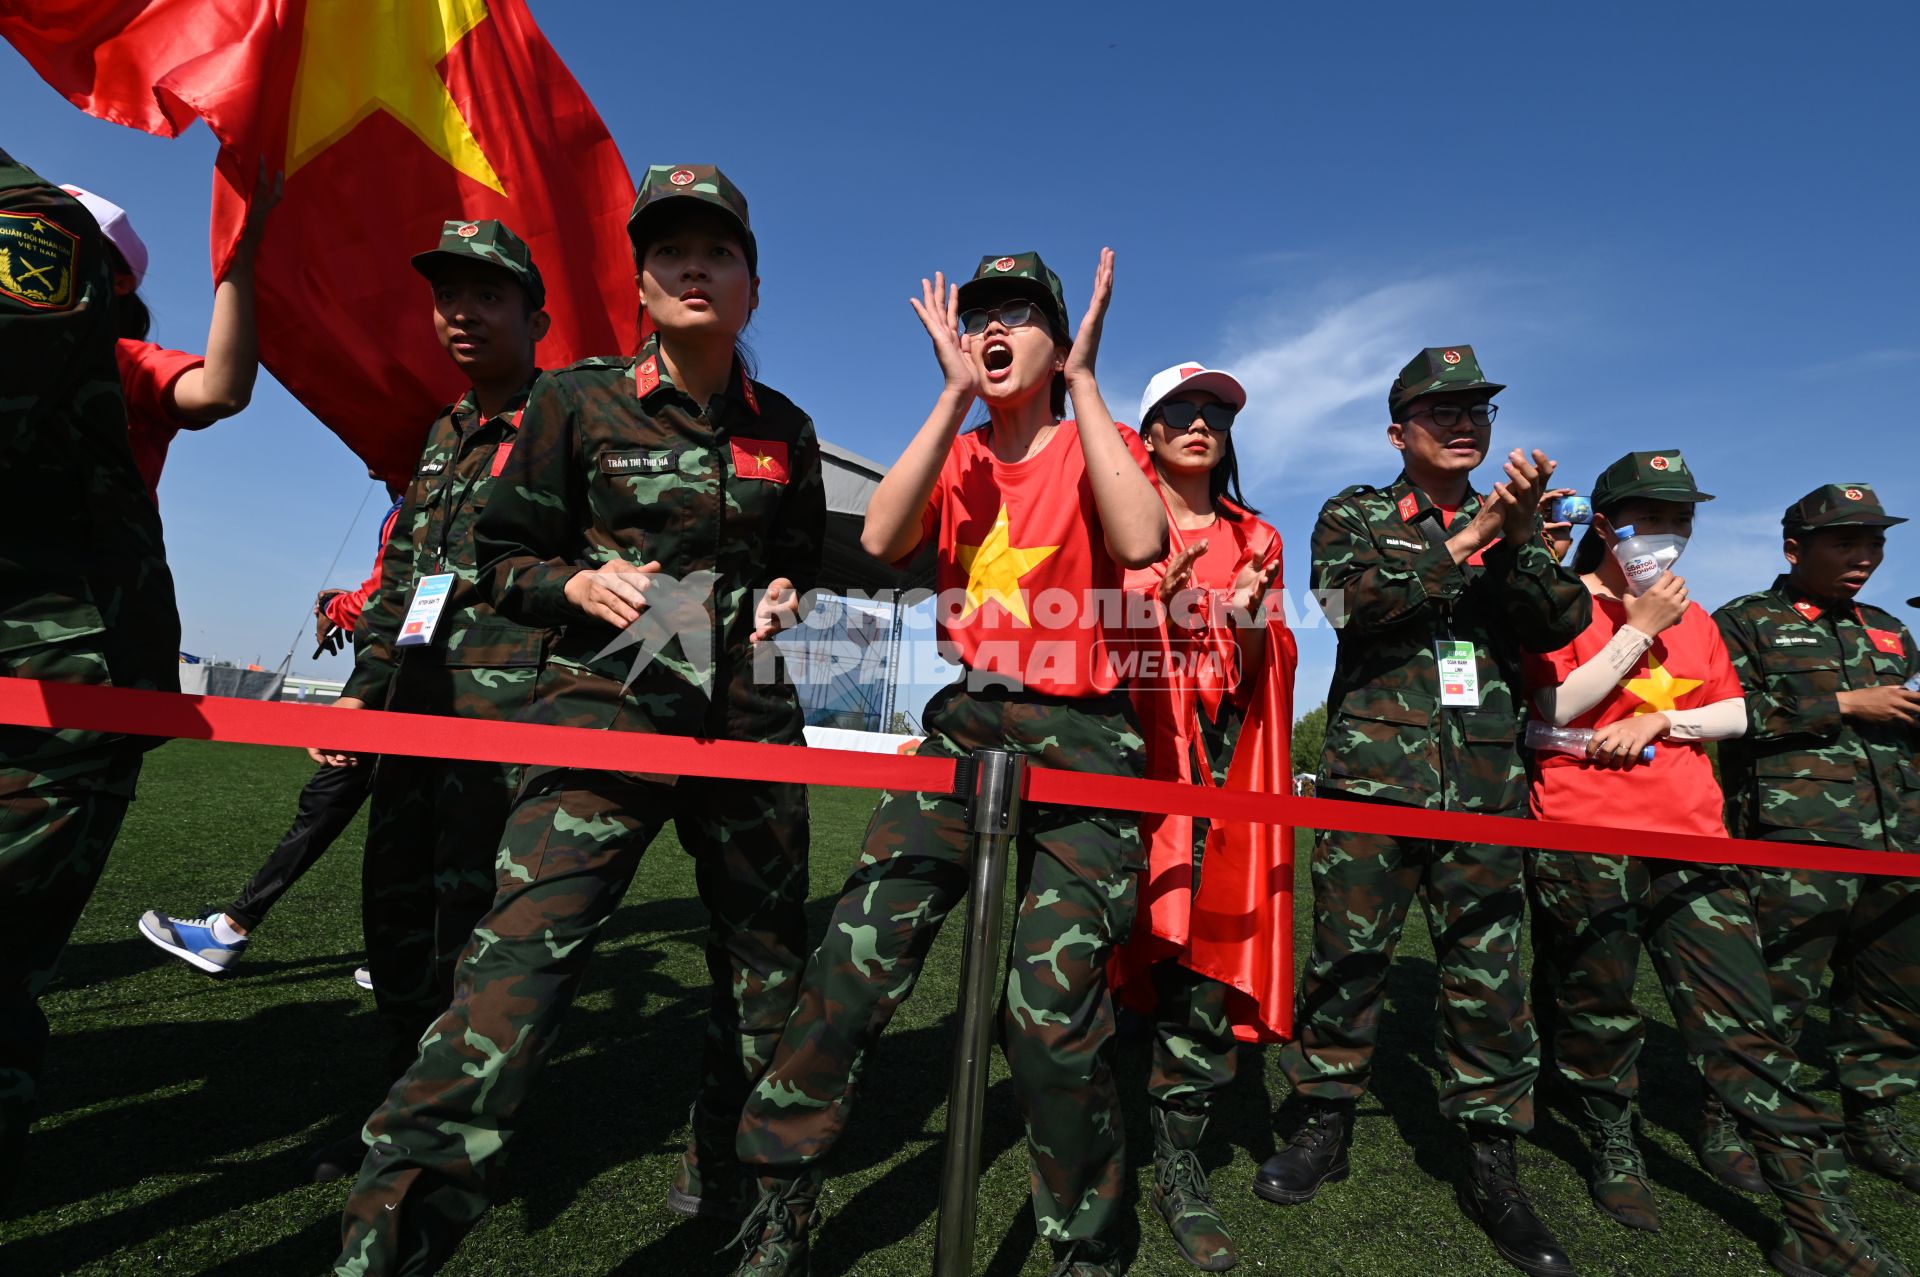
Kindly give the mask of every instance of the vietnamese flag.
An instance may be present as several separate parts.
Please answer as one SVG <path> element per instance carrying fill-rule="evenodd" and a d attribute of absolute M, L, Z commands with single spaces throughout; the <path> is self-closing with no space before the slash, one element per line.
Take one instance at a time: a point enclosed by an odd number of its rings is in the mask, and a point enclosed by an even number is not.
<path fill-rule="evenodd" d="M 538 353 L 547 368 L 590 355 L 628 353 L 637 347 L 638 305 L 624 224 L 634 192 L 626 166 L 589 100 L 516 0 L 0 0 L 0 32 L 69 101 L 96 116 L 170 138 L 201 117 L 218 138 L 211 232 L 215 278 L 223 274 L 239 235 L 259 164 L 286 174 L 285 198 L 268 223 L 256 270 L 262 363 L 294 396 L 374 468 L 394 478 L 410 474 L 435 411 L 459 395 L 464 383 L 432 335 L 427 287 L 408 265 L 411 254 L 434 247 L 447 218 L 501 218 L 529 243 L 544 277 L 553 324 Z M 138 192 L 112 192 L 122 201 L 139 217 Z"/>

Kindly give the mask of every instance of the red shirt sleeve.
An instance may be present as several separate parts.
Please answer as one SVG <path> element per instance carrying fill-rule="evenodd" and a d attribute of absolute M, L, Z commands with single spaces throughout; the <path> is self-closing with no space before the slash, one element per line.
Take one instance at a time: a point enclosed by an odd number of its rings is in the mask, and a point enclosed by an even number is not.
<path fill-rule="evenodd" d="M 117 344 L 116 352 L 130 422 L 139 422 L 148 427 L 170 427 L 172 431 L 195 429 L 207 424 L 182 416 L 174 405 L 171 392 L 181 376 L 188 371 L 204 366 L 204 357 L 161 347 L 155 344 L 122 339 Z"/>
<path fill-rule="evenodd" d="M 383 557 L 399 513 L 397 504 L 387 515 L 383 524 L 379 544 L 370 574 L 356 590 L 335 595 L 325 606 L 325 614 L 333 624 L 350 633 L 356 629 L 365 604 L 378 587 L 381 579 Z"/>

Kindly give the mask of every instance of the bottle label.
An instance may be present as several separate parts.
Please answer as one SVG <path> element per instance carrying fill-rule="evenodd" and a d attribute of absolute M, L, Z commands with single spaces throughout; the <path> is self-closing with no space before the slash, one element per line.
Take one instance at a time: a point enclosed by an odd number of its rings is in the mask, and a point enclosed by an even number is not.
<path fill-rule="evenodd" d="M 1654 583 L 1662 574 L 1663 570 L 1657 557 L 1651 554 L 1641 554 L 1623 561 L 1622 568 L 1627 579 L 1642 590 Z"/>

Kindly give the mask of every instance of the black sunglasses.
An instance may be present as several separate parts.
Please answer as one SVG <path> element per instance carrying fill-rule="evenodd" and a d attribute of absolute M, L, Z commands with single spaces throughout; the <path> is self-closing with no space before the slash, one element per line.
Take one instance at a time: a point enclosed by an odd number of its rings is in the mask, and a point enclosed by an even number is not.
<path fill-rule="evenodd" d="M 1188 431 L 1198 418 L 1211 430 L 1217 433 L 1224 433 L 1232 428 L 1238 410 L 1226 404 L 1218 402 L 1199 403 L 1183 400 L 1176 400 L 1161 404 L 1157 410 L 1157 416 L 1169 430 L 1178 433 Z"/>
<path fill-rule="evenodd" d="M 1489 402 L 1476 403 L 1468 406 L 1444 402 L 1424 406 L 1413 415 L 1426 415 L 1435 425 L 1444 429 L 1454 427 L 1464 414 L 1476 428 L 1489 428 L 1498 414 L 1499 406 Z"/>
<path fill-rule="evenodd" d="M 968 335 L 980 335 L 995 318 L 1008 330 L 1037 323 L 1044 324 L 1046 320 L 1045 314 L 1035 302 L 1021 300 L 1008 302 L 994 309 L 972 309 L 962 312 L 959 317 L 962 332 Z"/>

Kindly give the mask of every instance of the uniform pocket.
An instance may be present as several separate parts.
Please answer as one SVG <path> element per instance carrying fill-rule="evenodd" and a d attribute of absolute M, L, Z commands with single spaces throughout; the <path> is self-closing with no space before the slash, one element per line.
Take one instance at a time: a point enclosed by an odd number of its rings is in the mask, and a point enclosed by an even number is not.
<path fill-rule="evenodd" d="M 1439 784 L 1438 753 L 1433 720 L 1437 705 L 1432 697 L 1416 692 L 1361 687 L 1345 695 L 1327 731 L 1323 769 L 1328 775 L 1360 783 L 1341 787 L 1368 794 L 1397 789 L 1412 797 L 1436 792 Z"/>
<path fill-rule="evenodd" d="M 493 621 L 464 626 L 450 633 L 444 664 L 449 668 L 507 668 L 538 667 L 542 662 L 547 632 L 527 628 L 503 621 Z"/>
<path fill-rule="evenodd" d="M 1852 835 L 1860 828 L 1862 814 L 1875 810 L 1873 795 L 1867 789 L 1862 771 L 1854 765 L 1811 753 L 1788 753 L 1767 758 L 1756 763 L 1757 817 L 1761 825 L 1780 830 L 1804 829 L 1832 831 Z"/>

